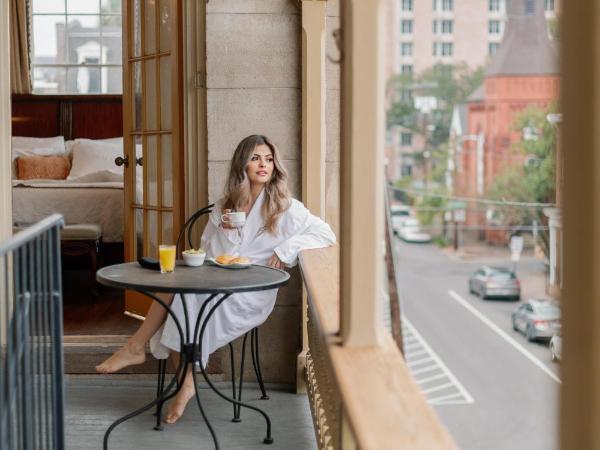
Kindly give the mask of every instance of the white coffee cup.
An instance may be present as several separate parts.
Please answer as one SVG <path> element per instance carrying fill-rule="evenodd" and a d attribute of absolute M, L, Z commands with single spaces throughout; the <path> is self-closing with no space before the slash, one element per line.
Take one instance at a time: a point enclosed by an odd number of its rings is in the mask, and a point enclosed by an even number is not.
<path fill-rule="evenodd" d="M 241 228 L 244 226 L 246 218 L 246 212 L 229 212 L 221 215 L 221 220 L 231 227 L 236 228 Z"/>

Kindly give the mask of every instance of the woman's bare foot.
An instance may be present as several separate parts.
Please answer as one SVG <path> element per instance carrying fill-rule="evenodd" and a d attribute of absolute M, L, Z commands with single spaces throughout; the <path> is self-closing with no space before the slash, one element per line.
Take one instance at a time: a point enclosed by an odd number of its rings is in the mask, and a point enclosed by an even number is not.
<path fill-rule="evenodd" d="M 183 385 L 181 389 L 169 405 L 167 413 L 165 417 L 164 422 L 168 424 L 173 424 L 181 417 L 188 402 L 195 395 L 195 391 L 193 383 L 193 379 L 190 372 L 188 372 Z"/>
<path fill-rule="evenodd" d="M 145 346 L 129 342 L 102 363 L 96 367 L 96 371 L 103 374 L 108 374 L 116 372 L 128 366 L 142 364 L 145 360 Z"/>

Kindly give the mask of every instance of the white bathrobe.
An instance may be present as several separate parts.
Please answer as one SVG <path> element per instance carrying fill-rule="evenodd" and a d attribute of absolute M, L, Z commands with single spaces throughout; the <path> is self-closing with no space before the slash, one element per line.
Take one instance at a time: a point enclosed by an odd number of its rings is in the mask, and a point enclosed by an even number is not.
<path fill-rule="evenodd" d="M 244 226 L 241 231 L 225 229 L 221 225 L 221 209 L 222 201 L 217 202 L 210 216 L 202 237 L 202 247 L 206 250 L 208 258 L 224 254 L 230 254 L 248 257 L 252 263 L 266 265 L 274 252 L 287 267 L 296 266 L 299 252 L 303 250 L 326 247 L 335 243 L 336 238 L 328 224 L 310 213 L 301 202 L 292 198 L 289 209 L 278 219 L 276 235 L 272 234 L 264 230 L 265 223 L 261 214 L 264 198 L 264 190 L 259 196 L 248 215 Z M 203 337 L 202 348 L 202 363 L 205 367 L 211 353 L 263 323 L 268 317 L 275 305 L 277 289 L 273 290 L 233 294 L 221 304 L 210 318 Z M 169 315 L 166 322 L 151 339 L 150 345 L 153 355 L 160 359 L 168 357 L 170 350 L 180 351 L 180 339 L 175 323 Z M 190 335 L 194 333 L 194 326 L 202 305 L 209 295 L 200 295 L 186 294 L 185 298 L 189 317 Z M 172 307 L 181 324 L 185 321 L 180 296 L 176 295 L 172 303 Z M 208 305 L 204 313 L 205 316 L 213 305 Z M 221 295 L 210 301 L 214 305 Z"/>

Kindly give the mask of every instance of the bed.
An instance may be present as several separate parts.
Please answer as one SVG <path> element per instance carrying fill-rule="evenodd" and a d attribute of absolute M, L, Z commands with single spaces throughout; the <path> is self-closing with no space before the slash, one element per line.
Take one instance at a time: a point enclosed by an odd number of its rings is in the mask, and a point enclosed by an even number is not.
<path fill-rule="evenodd" d="M 53 96 L 15 95 L 12 99 L 13 136 L 36 138 L 62 137 L 65 143 L 64 153 L 71 158 L 72 143 L 90 140 L 97 142 L 108 141 L 111 145 L 88 144 L 87 152 L 97 151 L 99 158 L 114 160 L 114 152 L 122 153 L 122 137 L 119 151 L 119 140 L 113 139 L 122 136 L 122 109 L 121 96 Z M 58 212 L 64 216 L 66 225 L 89 223 L 101 225 L 104 243 L 121 243 L 123 239 L 123 187 L 122 176 L 91 179 L 80 178 L 61 180 L 39 179 L 13 180 L 13 223 L 18 227 L 34 223 L 52 213 Z M 39 148 L 46 144 L 33 144 L 23 154 L 39 152 Z M 110 153 L 103 154 L 105 147 Z M 74 158 L 72 169 L 76 170 Z M 13 154 L 15 149 L 13 141 Z"/>

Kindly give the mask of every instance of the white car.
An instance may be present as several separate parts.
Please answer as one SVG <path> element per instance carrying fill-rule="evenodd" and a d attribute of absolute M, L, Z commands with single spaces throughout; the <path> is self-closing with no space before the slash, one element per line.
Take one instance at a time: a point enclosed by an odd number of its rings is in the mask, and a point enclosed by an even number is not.
<path fill-rule="evenodd" d="M 551 356 L 552 361 L 558 361 L 562 359 L 562 337 L 561 332 L 559 332 L 553 336 L 550 341 L 549 348 L 550 348 Z"/>
<path fill-rule="evenodd" d="M 398 234 L 404 220 L 410 217 L 410 208 L 405 205 L 392 205 L 390 208 L 392 227 L 395 234 Z"/>
<path fill-rule="evenodd" d="M 415 243 L 428 243 L 432 241 L 430 234 L 427 233 L 421 230 L 419 221 L 415 218 L 410 217 L 403 220 L 398 231 L 399 237 L 406 242 Z"/>

